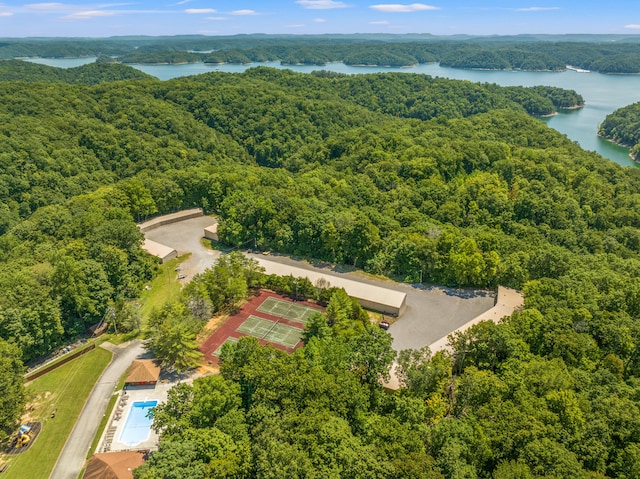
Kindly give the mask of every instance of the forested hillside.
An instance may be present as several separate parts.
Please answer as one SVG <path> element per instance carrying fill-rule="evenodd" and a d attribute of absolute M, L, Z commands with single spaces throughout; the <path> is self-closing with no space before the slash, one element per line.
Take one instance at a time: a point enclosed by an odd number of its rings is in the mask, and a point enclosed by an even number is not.
<path fill-rule="evenodd" d="M 330 62 L 343 62 L 349 65 L 371 65 L 395 67 L 413 66 L 422 63 L 440 62 L 444 66 L 459 68 L 475 68 L 505 70 L 550 71 L 564 70 L 567 65 L 604 73 L 640 73 L 640 57 L 637 35 L 543 35 L 479 36 L 457 35 L 436 36 L 428 34 L 396 35 L 392 34 L 257 35 L 211 36 L 195 35 L 167 37 L 126 36 L 100 39 L 46 38 L 0 38 L 0 59 L 27 57 L 75 57 L 106 56 L 125 63 L 184 63 L 195 62 L 244 64 L 254 62 L 278 61 L 286 65 L 302 64 L 313 65 L 324 65 Z"/>
<path fill-rule="evenodd" d="M 277 39 L 254 46 L 241 46 L 245 42 L 231 38 L 229 42 L 209 43 L 210 53 L 198 53 L 148 47 L 120 56 L 119 60 L 125 63 L 173 63 L 177 62 L 234 63 L 242 64 L 254 62 L 279 61 L 285 65 L 305 64 L 310 65 L 324 65 L 330 62 L 342 62 L 348 65 L 371 65 L 393 67 L 407 67 L 419 64 L 437 62 L 446 67 L 474 69 L 541 71 L 562 71 L 569 65 L 604 73 L 640 73 L 640 56 L 635 43 L 564 42 L 538 41 L 518 42 L 517 37 L 507 40 L 480 38 L 458 41 L 436 37 L 397 43 L 351 39 L 340 42 L 326 40 L 322 35 L 312 39 L 294 37 L 288 41 Z"/>
<path fill-rule="evenodd" d="M 107 81 L 153 78 L 151 76 L 131 67 L 125 65 L 96 62 L 68 69 L 58 68 L 17 60 L 0 61 L 0 82 L 15 81 L 38 82 L 54 82 L 75 84 L 75 83 L 91 85 Z"/>
<path fill-rule="evenodd" d="M 517 89 L 402 74 L 347 76 L 327 74 L 310 75 L 260 68 L 240 74 L 214 73 L 164 82 L 148 79 L 82 84 L 56 82 L 0 82 L 0 346 L 14 362 L 43 355 L 136 295 L 154 271 L 153 261 L 141 252 L 135 220 L 196 205 L 221 216 L 220 237 L 231 246 L 254 241 L 261 248 L 346 263 L 403 280 L 463 286 L 511 286 L 525 290 L 526 309 L 499 325 L 482 324 L 454 339 L 454 355 L 404 354 L 405 388 L 392 395 L 381 394 L 377 380 L 389 363 L 388 336 L 376 330 L 348 336 L 320 327 L 305 349 L 290 357 L 248 342 L 226 352 L 222 378 L 208 379 L 176 393 L 193 407 L 168 434 L 159 454 L 142 477 L 378 477 L 515 478 L 636 477 L 640 462 L 640 284 L 640 170 L 621 167 L 582 149 L 529 114 L 580 102 L 578 94 L 542 88 Z M 182 476 L 159 471 L 165 460 Z"/>
<path fill-rule="evenodd" d="M 640 154 L 640 103 L 636 103 L 619 109 L 608 115 L 600 126 L 598 134 L 612 141 L 630 147 L 630 155 L 636 160 Z"/>

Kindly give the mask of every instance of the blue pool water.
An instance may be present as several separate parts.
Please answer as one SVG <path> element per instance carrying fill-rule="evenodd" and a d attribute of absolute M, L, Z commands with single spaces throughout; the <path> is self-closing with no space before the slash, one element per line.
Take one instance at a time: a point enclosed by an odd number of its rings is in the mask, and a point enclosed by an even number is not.
<path fill-rule="evenodd" d="M 154 408 L 159 401 L 142 401 L 134 402 L 128 416 L 123 430 L 120 436 L 120 442 L 130 446 L 134 446 L 148 439 L 152 420 L 147 415 L 150 409 Z"/>

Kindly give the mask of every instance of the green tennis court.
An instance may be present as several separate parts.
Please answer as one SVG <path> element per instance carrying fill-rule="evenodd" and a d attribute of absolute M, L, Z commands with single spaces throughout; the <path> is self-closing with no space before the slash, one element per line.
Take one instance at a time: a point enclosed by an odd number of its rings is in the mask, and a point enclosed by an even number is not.
<path fill-rule="evenodd" d="M 217 357 L 219 357 L 221 352 L 224 345 L 225 344 L 229 343 L 230 344 L 234 344 L 238 342 L 238 339 L 233 337 L 228 337 L 212 354 Z"/>
<path fill-rule="evenodd" d="M 287 301 L 282 300 L 272 297 L 268 297 L 257 309 L 258 311 L 282 318 L 301 323 L 305 323 L 311 315 L 319 311 L 313 308 Z"/>
<path fill-rule="evenodd" d="M 300 340 L 303 331 L 301 329 L 267 320 L 256 316 L 250 315 L 235 331 L 250 335 L 266 341 L 279 344 L 291 348 L 295 347 Z"/>

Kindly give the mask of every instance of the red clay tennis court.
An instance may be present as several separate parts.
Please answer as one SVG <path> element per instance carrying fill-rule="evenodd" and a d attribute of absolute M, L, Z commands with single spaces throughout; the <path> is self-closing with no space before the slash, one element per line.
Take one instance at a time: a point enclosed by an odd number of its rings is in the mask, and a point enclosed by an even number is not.
<path fill-rule="evenodd" d="M 275 347 L 284 351 L 291 352 L 302 345 L 301 338 L 305 323 L 314 312 L 323 312 L 322 308 L 312 303 L 306 302 L 294 302 L 285 297 L 269 291 L 261 290 L 246 303 L 239 312 L 232 316 L 215 331 L 200 347 L 207 361 L 217 364 L 219 354 L 223 344 L 227 342 L 232 343 L 244 336 L 254 336 L 263 344 L 271 344 Z"/>

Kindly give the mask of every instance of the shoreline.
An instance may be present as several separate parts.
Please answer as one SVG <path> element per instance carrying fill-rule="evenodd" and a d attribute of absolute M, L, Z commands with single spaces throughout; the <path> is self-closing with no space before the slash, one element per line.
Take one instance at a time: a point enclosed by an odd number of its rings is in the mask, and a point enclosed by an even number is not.
<path fill-rule="evenodd" d="M 561 110 L 576 110 L 582 108 L 584 108 L 586 104 L 582 104 L 580 105 L 573 105 L 566 107 L 557 107 L 557 111 L 556 111 L 552 113 L 540 115 L 533 115 L 542 118 L 548 118 L 556 116 L 560 113 Z"/>
<path fill-rule="evenodd" d="M 175 65 L 185 65 L 201 63 L 200 61 L 195 61 L 197 62 L 149 62 L 151 63 L 143 62 L 120 62 L 121 64 L 128 65 L 135 65 L 152 66 Z"/>
<path fill-rule="evenodd" d="M 599 133 L 596 133 L 598 137 L 603 139 L 622 148 L 624 148 L 628 150 L 628 155 L 634 162 L 639 163 L 640 163 L 640 158 L 632 156 L 631 149 L 633 145 L 630 146 L 626 144 L 621 143 Z"/>
<path fill-rule="evenodd" d="M 575 110 L 586 107 L 586 103 L 582 103 L 584 104 L 574 105 L 573 105 L 566 107 L 560 107 L 557 109 L 562 110 Z"/>

